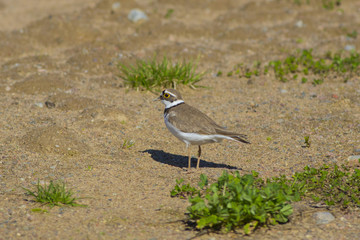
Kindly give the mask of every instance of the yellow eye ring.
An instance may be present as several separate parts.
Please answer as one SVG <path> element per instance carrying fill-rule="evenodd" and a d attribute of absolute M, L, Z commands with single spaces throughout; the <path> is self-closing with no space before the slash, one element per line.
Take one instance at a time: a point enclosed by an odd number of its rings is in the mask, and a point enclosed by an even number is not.
<path fill-rule="evenodd" d="M 171 97 L 170 96 L 170 94 L 166 93 L 164 93 L 164 97 L 167 98 Z"/>

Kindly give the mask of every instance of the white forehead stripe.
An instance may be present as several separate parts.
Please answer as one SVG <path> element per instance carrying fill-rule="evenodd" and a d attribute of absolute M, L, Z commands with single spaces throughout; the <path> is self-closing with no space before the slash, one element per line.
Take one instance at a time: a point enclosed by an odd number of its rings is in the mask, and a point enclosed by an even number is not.
<path fill-rule="evenodd" d="M 170 92 L 166 90 L 165 89 L 165 93 L 167 93 L 176 98 L 177 96 Z"/>

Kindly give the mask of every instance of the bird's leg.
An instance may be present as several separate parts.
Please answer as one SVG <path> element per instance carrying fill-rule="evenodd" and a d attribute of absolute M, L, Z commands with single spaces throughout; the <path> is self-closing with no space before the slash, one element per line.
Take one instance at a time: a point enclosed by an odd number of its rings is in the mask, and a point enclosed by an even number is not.
<path fill-rule="evenodd" d="M 185 145 L 187 146 L 188 154 L 188 170 L 190 170 L 191 166 L 191 151 L 189 145 Z"/>
<path fill-rule="evenodd" d="M 201 147 L 202 146 L 198 145 L 199 149 L 198 150 L 198 154 L 197 167 L 196 167 L 198 170 L 200 162 L 201 151 Z"/>

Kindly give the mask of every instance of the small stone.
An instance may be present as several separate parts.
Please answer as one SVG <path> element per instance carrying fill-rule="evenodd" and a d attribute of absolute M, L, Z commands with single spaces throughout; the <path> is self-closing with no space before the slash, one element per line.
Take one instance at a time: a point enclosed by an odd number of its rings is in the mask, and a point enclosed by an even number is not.
<path fill-rule="evenodd" d="M 355 50 L 355 46 L 353 45 L 346 45 L 344 49 L 347 51 L 351 51 Z"/>
<path fill-rule="evenodd" d="M 300 20 L 296 22 L 295 25 L 296 27 L 301 28 L 305 25 L 304 24 L 302 20 Z"/>
<path fill-rule="evenodd" d="M 360 155 L 352 155 L 354 156 L 349 156 L 348 159 L 348 161 L 356 161 L 360 159 Z"/>
<path fill-rule="evenodd" d="M 11 87 L 7 86 L 5 88 L 6 91 L 10 91 L 11 89 Z"/>
<path fill-rule="evenodd" d="M 360 155 L 352 155 L 354 156 L 349 156 L 347 160 L 348 160 L 348 165 L 350 166 L 357 167 L 355 166 L 360 166 Z"/>
<path fill-rule="evenodd" d="M 113 11 L 115 11 L 119 9 L 121 5 L 120 2 L 115 2 L 111 5 L 113 6 L 111 7 Z"/>
<path fill-rule="evenodd" d="M 283 123 L 284 121 L 284 119 L 279 119 L 278 118 L 277 123 Z"/>
<path fill-rule="evenodd" d="M 44 104 L 41 102 L 37 102 L 39 103 L 35 103 L 36 106 L 42 108 L 43 108 Z"/>
<path fill-rule="evenodd" d="M 28 221 L 32 221 L 34 219 L 32 215 L 28 214 L 26 214 L 26 216 L 28 220 Z"/>
<path fill-rule="evenodd" d="M 148 17 L 147 16 L 142 10 L 138 9 L 132 9 L 128 15 L 128 19 L 131 21 L 136 23 L 137 22 L 141 20 L 145 20 L 144 21 L 148 20 Z"/>
<path fill-rule="evenodd" d="M 285 89 L 282 89 L 281 88 L 280 93 L 286 93 L 289 92 Z"/>
<path fill-rule="evenodd" d="M 317 212 L 313 214 L 313 216 L 315 219 L 317 224 L 327 224 L 333 221 L 334 219 L 335 221 L 335 217 L 329 212 Z"/>

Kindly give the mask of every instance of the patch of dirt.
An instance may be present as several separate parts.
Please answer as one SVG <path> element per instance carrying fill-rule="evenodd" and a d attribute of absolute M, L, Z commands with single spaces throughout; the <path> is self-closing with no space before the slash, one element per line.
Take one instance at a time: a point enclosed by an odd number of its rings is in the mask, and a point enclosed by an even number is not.
<path fill-rule="evenodd" d="M 334 163 L 343 164 L 360 149 L 360 79 L 356 75 L 345 82 L 345 76 L 328 76 L 323 84 L 316 86 L 296 80 L 282 83 L 271 74 L 251 78 L 227 77 L 226 73 L 237 65 L 252 66 L 255 60 L 264 63 L 285 57 L 299 49 L 312 49 L 315 56 L 351 47 L 360 50 L 360 40 L 346 35 L 360 29 L 360 3 L 356 0 L 343 1 L 333 10 L 324 9 L 320 1 L 299 5 L 287 0 L 164 1 L 160 0 L 118 1 L 112 0 L 38 1 L 36 8 L 26 0 L 0 0 L 0 195 L 0 239 L 188 239 L 199 233 L 183 223 L 188 201 L 169 197 L 176 179 L 183 178 L 186 182 L 197 184 L 200 174 L 206 174 L 212 182 L 224 171 L 239 171 L 244 174 L 256 171 L 263 177 L 290 175 L 308 165 L 317 166 Z M 204 146 L 199 170 L 188 173 L 185 145 L 177 140 L 164 126 L 162 103 L 152 101 L 158 94 L 124 88 L 118 65 L 134 63 L 138 59 L 151 59 L 155 56 L 161 58 L 166 55 L 176 61 L 198 59 L 199 71 L 209 72 L 199 84 L 208 87 L 195 89 L 178 86 L 185 101 L 203 111 L 221 125 L 248 135 L 251 145 L 228 142 Z M 289 223 L 261 229 L 247 239 L 356 239 L 360 232 L 360 211 L 343 212 L 332 207 L 329 211 L 336 217 L 332 223 L 317 225 L 312 214 L 324 210 L 311 207 L 306 201 L 295 205 L 295 211 Z M 32 188 L 38 181 L 63 180 L 72 188 L 86 208 L 48 207 L 32 202 L 21 187 Z M 128 20 L 127 16 L 132 8 L 139 8 L 148 15 L 149 21 L 134 23 Z M 230 239 L 243 237 L 233 233 L 202 235 L 199 239 Z M 311 148 L 303 148 L 304 136 L 310 135 Z M 32 212 L 33 208 L 49 209 L 48 213 Z M 164 18 L 170 8 L 174 10 L 170 17 Z M 196 156 L 196 147 L 192 147 L 193 155 Z M 215 76 L 220 71 L 224 74 Z"/>
<path fill-rule="evenodd" d="M 26 133 L 24 137 L 21 140 L 22 143 L 29 152 L 36 152 L 46 154 L 50 154 L 54 153 L 63 155 L 74 156 L 88 151 L 89 147 L 84 143 L 78 139 L 80 135 L 66 128 L 55 126 L 48 126 L 46 127 L 38 127 L 33 129 Z"/>

